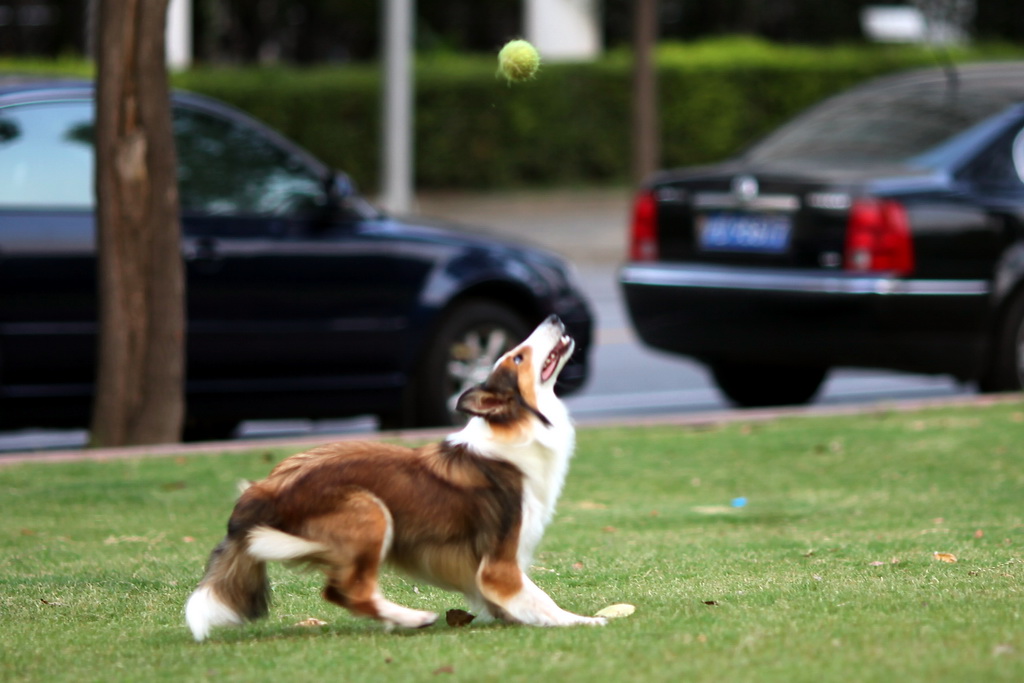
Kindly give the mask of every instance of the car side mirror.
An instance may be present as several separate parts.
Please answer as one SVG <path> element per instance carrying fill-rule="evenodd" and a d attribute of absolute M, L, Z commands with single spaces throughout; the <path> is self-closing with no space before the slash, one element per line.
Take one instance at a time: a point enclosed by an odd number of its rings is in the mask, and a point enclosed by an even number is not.
<path fill-rule="evenodd" d="M 359 194 L 354 183 L 348 175 L 342 172 L 336 172 L 327 178 L 327 193 L 328 203 L 331 213 L 345 217 L 363 219 L 372 219 L 380 217 L 380 211 Z"/>
<path fill-rule="evenodd" d="M 328 182 L 328 194 L 332 202 L 336 205 L 343 205 L 346 199 L 356 193 L 355 186 L 351 179 L 346 173 L 340 172 L 335 172 L 330 178 Z"/>

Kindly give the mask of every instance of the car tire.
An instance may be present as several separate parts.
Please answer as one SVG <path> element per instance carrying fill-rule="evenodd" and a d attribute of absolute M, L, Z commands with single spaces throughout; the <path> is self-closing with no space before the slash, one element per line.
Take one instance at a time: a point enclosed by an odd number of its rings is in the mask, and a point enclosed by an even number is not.
<path fill-rule="evenodd" d="M 487 300 L 470 300 L 458 304 L 445 314 L 428 346 L 417 373 L 414 391 L 417 426 L 450 426 L 464 423 L 466 418 L 455 410 L 457 399 L 468 388 L 483 381 L 498 358 L 525 338 L 530 329 L 521 316 L 506 306 Z"/>
<path fill-rule="evenodd" d="M 183 427 L 182 441 L 189 442 L 220 441 L 232 439 L 239 425 L 237 420 L 225 420 L 196 418 L 188 416 Z"/>
<path fill-rule="evenodd" d="M 725 362 L 712 362 L 710 367 L 717 386 L 730 402 L 739 407 L 762 407 L 805 404 L 813 400 L 828 372 L 828 368 Z"/>
<path fill-rule="evenodd" d="M 1021 293 L 1009 304 L 993 339 L 992 360 L 990 368 L 978 385 L 982 392 L 1001 392 L 1020 391 L 1024 386 L 1024 293 Z"/>

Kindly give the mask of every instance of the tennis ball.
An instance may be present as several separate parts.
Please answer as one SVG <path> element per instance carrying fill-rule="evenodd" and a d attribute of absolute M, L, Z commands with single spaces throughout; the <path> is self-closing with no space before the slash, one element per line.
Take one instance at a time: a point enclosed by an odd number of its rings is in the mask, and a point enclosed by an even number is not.
<path fill-rule="evenodd" d="M 534 46 L 527 41 L 520 39 L 516 39 L 505 44 L 498 54 L 499 67 L 498 74 L 505 77 L 509 83 L 528 80 L 534 77 L 540 65 L 540 56 Z"/>

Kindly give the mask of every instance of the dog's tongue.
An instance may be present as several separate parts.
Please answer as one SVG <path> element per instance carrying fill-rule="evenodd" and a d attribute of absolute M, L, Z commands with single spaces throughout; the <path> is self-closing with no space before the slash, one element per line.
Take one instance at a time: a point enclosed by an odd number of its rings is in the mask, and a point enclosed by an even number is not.
<path fill-rule="evenodd" d="M 549 356 L 548 360 L 543 368 L 541 377 L 542 381 L 547 381 L 552 376 L 557 365 L 556 359 L 553 359 Z"/>
<path fill-rule="evenodd" d="M 558 361 L 568 346 L 564 342 L 560 342 L 551 352 L 545 360 L 541 375 L 541 380 L 546 381 L 550 379 L 558 365 Z"/>

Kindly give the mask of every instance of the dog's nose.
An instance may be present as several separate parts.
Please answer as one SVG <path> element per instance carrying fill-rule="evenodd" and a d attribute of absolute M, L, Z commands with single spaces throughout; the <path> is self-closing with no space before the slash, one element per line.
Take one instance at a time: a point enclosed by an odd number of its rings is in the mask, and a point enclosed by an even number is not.
<path fill-rule="evenodd" d="M 545 323 L 551 325 L 557 326 L 560 330 L 564 332 L 565 328 L 564 324 L 556 314 L 552 314 L 546 319 Z"/>

